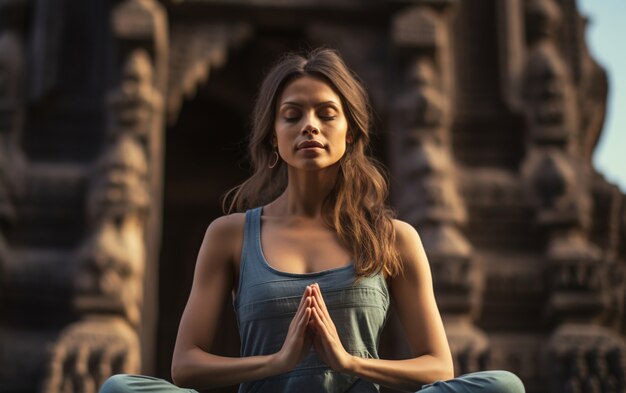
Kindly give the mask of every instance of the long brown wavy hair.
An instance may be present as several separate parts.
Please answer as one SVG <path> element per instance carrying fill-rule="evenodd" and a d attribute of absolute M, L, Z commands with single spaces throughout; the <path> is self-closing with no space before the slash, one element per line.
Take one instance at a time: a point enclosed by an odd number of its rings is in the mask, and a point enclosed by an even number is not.
<path fill-rule="evenodd" d="M 323 213 L 326 224 L 336 232 L 341 242 L 353 255 L 356 273 L 360 277 L 382 272 L 388 277 L 397 275 L 401 270 L 400 258 L 395 247 L 395 233 L 392 220 L 395 214 L 387 207 L 388 184 L 383 174 L 382 166 L 369 155 L 371 109 L 365 89 L 347 67 L 337 52 L 329 49 L 317 49 L 305 55 L 291 53 L 284 56 L 271 70 L 264 79 L 254 107 L 252 130 L 248 146 L 253 175 L 244 182 L 227 193 L 222 204 L 226 213 L 241 212 L 254 207 L 264 205 L 277 198 L 287 188 L 287 168 L 280 159 L 276 166 L 269 168 L 275 156 L 272 142 L 278 97 L 289 82 L 304 76 L 316 77 L 326 82 L 339 95 L 348 123 L 348 134 L 353 138 L 340 162 L 340 168 L 336 184 L 323 203 Z"/>

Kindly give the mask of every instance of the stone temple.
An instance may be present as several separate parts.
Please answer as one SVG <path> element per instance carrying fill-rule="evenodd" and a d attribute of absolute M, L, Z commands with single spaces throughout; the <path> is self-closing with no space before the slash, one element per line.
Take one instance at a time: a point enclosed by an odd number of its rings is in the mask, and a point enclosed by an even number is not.
<path fill-rule="evenodd" d="M 140 372 L 168 379 L 171 354 L 179 320 L 191 284 L 196 254 L 207 224 L 221 212 L 220 195 L 248 176 L 244 151 L 253 99 L 264 72 L 286 51 L 325 46 L 338 49 L 368 87 L 376 114 L 374 154 L 388 166 L 393 183 L 391 201 L 399 216 L 418 228 L 430 257 L 437 297 L 455 358 L 456 374 L 487 368 L 502 368 L 517 372 L 530 392 L 626 392 L 626 323 L 625 319 L 626 197 L 593 168 L 590 160 L 603 126 L 608 86 L 606 73 L 590 55 L 585 40 L 586 20 L 572 0 L 0 0 L 0 392 L 94 392 L 111 373 Z M 238 339 L 232 309 L 227 303 L 213 352 L 238 356 Z M 385 358 L 409 356 L 398 321 L 391 315 L 380 344 Z"/>

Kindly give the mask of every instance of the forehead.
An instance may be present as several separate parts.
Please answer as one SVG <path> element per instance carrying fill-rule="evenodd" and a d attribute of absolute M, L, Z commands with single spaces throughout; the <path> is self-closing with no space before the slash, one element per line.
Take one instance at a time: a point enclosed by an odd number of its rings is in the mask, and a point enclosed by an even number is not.
<path fill-rule="evenodd" d="M 322 79 L 310 76 L 302 76 L 290 81 L 285 87 L 279 97 L 278 105 L 289 102 L 300 103 L 304 104 L 309 103 L 313 104 L 321 102 L 332 101 L 338 104 L 341 103 L 340 97 L 328 83 Z"/>

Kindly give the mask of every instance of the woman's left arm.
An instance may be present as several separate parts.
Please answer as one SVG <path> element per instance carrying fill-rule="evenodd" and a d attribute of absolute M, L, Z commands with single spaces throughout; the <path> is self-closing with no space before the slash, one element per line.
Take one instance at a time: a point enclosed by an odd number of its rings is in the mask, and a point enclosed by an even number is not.
<path fill-rule="evenodd" d="M 313 292 L 312 313 L 310 325 L 316 332 L 314 342 L 318 353 L 327 364 L 335 370 L 354 375 L 388 387 L 405 390 L 418 391 L 422 385 L 439 380 L 446 380 L 453 377 L 453 362 L 443 325 L 435 300 L 430 269 L 426 255 L 418 234 L 409 224 L 395 220 L 394 224 L 396 232 L 396 246 L 403 264 L 404 272 L 391 279 L 390 289 L 395 302 L 398 315 L 401 321 L 414 358 L 401 360 L 366 359 L 349 355 L 343 347 L 332 320 L 329 315 L 318 286 Z"/>

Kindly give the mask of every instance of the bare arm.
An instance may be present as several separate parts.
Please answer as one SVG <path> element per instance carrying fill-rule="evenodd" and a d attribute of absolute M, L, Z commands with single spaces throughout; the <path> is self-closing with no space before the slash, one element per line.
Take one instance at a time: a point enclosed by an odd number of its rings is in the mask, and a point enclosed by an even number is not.
<path fill-rule="evenodd" d="M 198 389 L 235 384 L 260 379 L 288 371 L 295 366 L 308 349 L 306 337 L 306 325 L 311 313 L 308 307 L 308 289 L 303 296 L 302 301 L 292 322 L 284 345 L 280 352 L 272 355 L 236 358 L 220 356 L 209 353 L 218 326 L 221 306 L 232 291 L 236 266 L 234 262 L 238 257 L 242 242 L 243 215 L 233 215 L 220 218 L 212 223 L 207 230 L 198 256 L 192 289 L 180 323 L 172 360 L 172 378 L 177 385 Z"/>
<path fill-rule="evenodd" d="M 316 337 L 316 347 L 322 345 L 322 352 L 326 362 L 334 369 L 360 377 L 382 385 L 398 389 L 414 391 L 419 390 L 423 384 L 453 378 L 453 362 L 440 315 L 435 301 L 430 270 L 424 249 L 415 230 L 406 223 L 395 221 L 397 237 L 396 244 L 404 265 L 404 273 L 392 279 L 391 292 L 396 302 L 398 314 L 407 336 L 414 358 L 401 360 L 365 359 L 349 355 L 341 345 L 325 305 L 319 288 L 315 288 L 312 314 L 313 324 L 318 333 Z M 317 340 L 317 337 L 324 337 L 324 340 Z"/>

